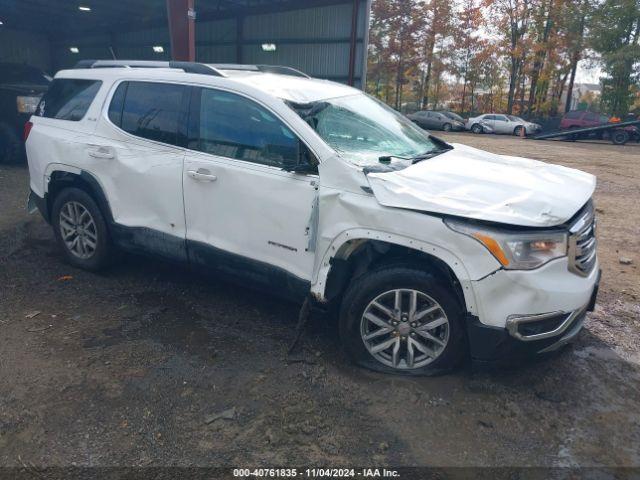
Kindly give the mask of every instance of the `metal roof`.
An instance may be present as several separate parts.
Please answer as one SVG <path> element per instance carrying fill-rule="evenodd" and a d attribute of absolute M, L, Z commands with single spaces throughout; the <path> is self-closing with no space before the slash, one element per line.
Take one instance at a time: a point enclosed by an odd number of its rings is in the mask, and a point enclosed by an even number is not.
<path fill-rule="evenodd" d="M 82 34 L 112 33 L 157 26 L 167 26 L 166 0 L 0 0 L 0 19 L 5 27 L 23 30 L 33 30 L 54 35 L 58 37 Z M 234 16 L 273 12 L 349 2 L 348 0 L 197 0 L 195 6 L 198 21 Z M 79 6 L 90 7 L 90 11 L 80 11 Z"/>

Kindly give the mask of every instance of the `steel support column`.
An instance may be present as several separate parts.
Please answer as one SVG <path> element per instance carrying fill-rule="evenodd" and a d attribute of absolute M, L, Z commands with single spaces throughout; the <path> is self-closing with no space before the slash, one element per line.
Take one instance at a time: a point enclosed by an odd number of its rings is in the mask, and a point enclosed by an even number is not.
<path fill-rule="evenodd" d="M 194 0 L 166 0 L 171 46 L 171 59 L 179 61 L 195 61 L 195 19 Z"/>
<path fill-rule="evenodd" d="M 349 56 L 348 84 L 352 86 L 354 85 L 355 70 L 355 66 L 357 50 L 357 36 L 358 24 L 359 4 L 359 0 L 353 0 L 353 5 L 351 23 L 350 49 Z"/>

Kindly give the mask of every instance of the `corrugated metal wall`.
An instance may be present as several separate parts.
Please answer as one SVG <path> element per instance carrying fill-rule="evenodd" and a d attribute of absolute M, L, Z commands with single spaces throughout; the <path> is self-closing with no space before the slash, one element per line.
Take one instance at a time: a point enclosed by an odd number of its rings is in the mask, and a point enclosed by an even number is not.
<path fill-rule="evenodd" d="M 196 22 L 196 53 L 198 61 L 209 63 L 225 63 L 230 62 L 287 65 L 301 70 L 313 76 L 347 82 L 349 70 L 352 3 L 249 16 L 239 19 L 231 19 L 208 22 Z M 359 86 L 365 64 L 364 52 L 366 41 L 369 5 L 367 1 L 361 1 L 358 15 L 356 56 L 354 73 L 356 84 Z M 263 51 L 262 46 L 265 42 L 276 44 L 276 51 Z M 237 47 L 238 26 L 241 32 L 241 49 Z"/>
<path fill-rule="evenodd" d="M 343 4 L 247 16 L 239 19 L 233 18 L 221 20 L 196 22 L 196 56 L 198 61 L 210 63 L 255 63 L 288 65 L 299 69 L 313 76 L 348 82 L 352 9 L 353 5 L 351 0 Z M 17 59 L 39 66 L 48 71 L 54 71 L 71 66 L 81 59 L 90 58 L 103 59 L 112 58 L 111 46 L 117 58 L 130 59 L 170 60 L 170 39 L 167 27 L 107 35 L 84 36 L 80 38 L 69 38 L 49 44 L 46 38 L 36 34 L 19 32 L 14 35 L 7 35 L 7 30 L 0 30 L 0 54 L 1 58 Z M 356 55 L 354 77 L 358 86 L 365 67 L 365 51 L 369 5 L 368 0 L 361 0 L 358 15 Z M 274 52 L 263 51 L 262 43 L 272 43 L 277 46 Z M 163 46 L 165 53 L 153 53 L 153 45 Z M 79 48 L 79 53 L 71 53 L 71 47 Z M 241 41 L 238 47 L 239 32 Z"/>
<path fill-rule="evenodd" d="M 26 63 L 37 67 L 48 73 L 52 73 L 51 59 L 48 38 L 44 35 L 5 28 L 0 28 L 0 62 L 22 63 Z"/>

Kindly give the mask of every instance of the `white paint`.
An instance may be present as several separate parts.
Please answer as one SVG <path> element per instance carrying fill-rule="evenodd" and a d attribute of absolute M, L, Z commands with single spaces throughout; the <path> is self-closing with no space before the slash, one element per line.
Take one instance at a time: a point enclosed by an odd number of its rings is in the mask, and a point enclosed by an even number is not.
<path fill-rule="evenodd" d="M 516 225 L 541 227 L 558 225 L 570 219 L 592 196 L 595 188 L 595 179 L 593 175 L 565 167 L 528 159 L 498 155 L 455 143 L 454 149 L 429 160 L 423 161 L 399 171 L 386 173 L 373 173 L 368 175 L 371 186 L 380 203 L 386 206 L 419 210 Z"/>
<path fill-rule="evenodd" d="M 95 177 L 104 190 L 116 222 L 128 226 L 144 227 L 203 243 L 275 266 L 311 283 L 311 293 L 323 300 L 333 257 L 346 254 L 355 240 L 379 240 L 432 255 L 449 266 L 460 282 L 468 309 L 488 325 L 503 326 L 508 315 L 541 313 L 569 309 L 589 300 L 596 274 L 583 278 L 569 272 L 564 258 L 532 271 L 504 271 L 485 247 L 473 239 L 449 229 L 435 213 L 528 226 L 556 226 L 571 217 L 592 195 L 596 179 L 589 174 L 526 159 L 496 155 L 456 144 L 451 151 L 396 172 L 369 174 L 334 151 L 309 125 L 284 103 L 282 99 L 306 102 L 362 93 L 358 90 L 328 81 L 253 72 L 237 72 L 224 77 L 189 74 L 173 69 L 104 68 L 106 69 L 59 71 L 57 78 L 101 79 L 102 87 L 83 120 L 71 122 L 32 116 L 34 125 L 26 145 L 33 191 L 42 197 L 47 190 L 47 180 L 54 171 L 87 172 Z M 118 82 L 126 80 L 161 81 L 217 88 L 247 96 L 274 114 L 309 147 L 320 163 L 318 176 L 289 173 L 273 167 L 197 152 L 135 137 L 112 125 L 107 116 L 109 102 Z M 207 182 L 197 180 L 190 171 L 209 170 Z M 316 244 L 309 249 L 309 227 L 314 228 Z M 312 213 L 313 204 L 319 208 L 319 216 Z M 268 243 L 272 241 L 291 248 L 282 248 Z M 367 193 L 362 187 L 370 187 L 375 194 Z"/>

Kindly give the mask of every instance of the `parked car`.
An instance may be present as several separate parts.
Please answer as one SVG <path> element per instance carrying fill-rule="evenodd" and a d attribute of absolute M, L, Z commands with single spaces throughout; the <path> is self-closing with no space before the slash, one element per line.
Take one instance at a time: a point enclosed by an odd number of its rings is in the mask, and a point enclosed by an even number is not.
<path fill-rule="evenodd" d="M 538 133 L 542 130 L 541 126 L 535 123 L 529 122 L 517 116 L 501 114 L 485 114 L 472 118 L 467 121 L 466 128 L 478 134 L 479 127 L 482 123 L 486 123 L 493 129 L 494 133 L 501 134 L 507 134 L 521 136 L 523 128 L 525 135 Z"/>
<path fill-rule="evenodd" d="M 562 118 L 560 124 L 560 130 L 570 130 L 601 126 L 610 124 L 610 117 L 605 114 L 587 111 L 576 110 L 567 112 Z M 589 136 L 602 139 L 607 139 L 612 138 L 615 143 L 625 144 L 627 140 L 632 139 L 640 141 L 640 131 L 637 126 L 631 125 L 614 129 L 602 130 L 591 133 L 573 134 L 574 139 L 585 138 Z M 623 137 L 620 139 L 615 137 Z"/>
<path fill-rule="evenodd" d="M 586 312 L 593 310 L 599 282 L 593 203 L 595 176 L 580 171 L 541 162 L 486 152 L 459 144 L 449 144 L 424 132 L 403 116 L 359 90 L 340 84 L 314 79 L 287 68 L 186 63 L 97 61 L 82 63 L 89 68 L 59 71 L 26 130 L 31 192 L 29 205 L 50 222 L 61 250 L 70 265 L 89 270 L 102 270 L 113 261 L 115 248 L 151 254 L 235 279 L 243 289 L 256 285 L 306 305 L 338 311 L 340 336 L 346 352 L 360 365 L 381 371 L 409 374 L 434 374 L 453 368 L 469 355 L 476 361 L 501 362 L 558 349 L 580 332 Z"/>
<path fill-rule="evenodd" d="M 460 131 L 464 130 L 464 122 L 461 118 L 457 119 L 446 113 L 442 112 L 424 110 L 407 115 L 409 119 L 421 127 L 425 129 L 449 131 Z"/>
<path fill-rule="evenodd" d="M 42 95 L 46 90 L 51 79 L 39 69 L 26 65 L 10 63 L 0 63 L 0 162 L 14 163 L 20 160 L 24 155 L 22 138 L 24 126 L 35 109 Z"/>

